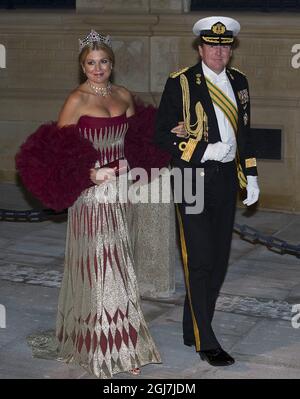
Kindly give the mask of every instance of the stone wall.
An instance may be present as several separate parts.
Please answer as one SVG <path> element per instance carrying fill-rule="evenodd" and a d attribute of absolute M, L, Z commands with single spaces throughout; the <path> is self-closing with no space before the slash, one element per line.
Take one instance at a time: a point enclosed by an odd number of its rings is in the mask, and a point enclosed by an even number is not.
<path fill-rule="evenodd" d="M 170 72 L 185 66 L 194 64 L 197 60 L 197 54 L 192 48 L 191 28 L 196 20 L 207 15 L 203 13 L 186 13 L 189 2 L 184 0 L 150 1 L 137 0 L 112 2 L 104 0 L 77 0 L 77 11 L 37 12 L 3 11 L 0 15 L 0 44 L 6 47 L 6 63 L 0 62 L 0 182 L 18 182 L 14 166 L 14 155 L 22 142 L 42 121 L 55 120 L 66 96 L 78 83 L 78 37 L 84 37 L 91 28 L 113 37 L 113 45 L 116 56 L 115 79 L 118 84 L 123 84 L 146 101 L 158 105 L 165 82 Z M 234 13 L 230 14 L 241 22 L 240 46 L 235 50 L 233 65 L 245 72 L 249 78 L 252 103 L 252 126 L 259 128 L 282 128 L 282 161 L 259 160 L 259 169 L 261 193 L 260 206 L 266 208 L 300 212 L 300 128 L 300 70 L 291 67 L 292 45 L 300 42 L 300 28 L 297 15 L 287 14 Z M 175 265 L 180 256 L 175 241 L 175 226 L 173 205 L 155 205 L 137 207 L 135 214 L 139 228 L 139 241 L 134 250 L 138 266 L 137 271 L 141 295 L 167 297 L 175 293 Z M 111 9 L 112 3 L 119 8 Z"/>
<path fill-rule="evenodd" d="M 194 22 L 207 13 L 184 13 L 185 1 L 169 1 L 168 14 L 163 1 L 132 1 L 132 10 L 136 5 L 136 13 L 118 14 L 108 6 L 117 2 L 78 0 L 78 11 L 36 12 L 2 11 L 0 15 L 0 43 L 6 47 L 6 69 L 0 69 L 0 152 L 0 181 L 15 181 L 14 154 L 25 137 L 42 121 L 55 119 L 68 92 L 77 85 L 78 72 L 77 63 L 77 39 L 84 36 L 91 28 L 112 35 L 117 61 L 115 76 L 116 81 L 142 96 L 147 101 L 158 104 L 164 84 L 169 72 L 194 63 L 198 57 L 191 46 L 192 39 L 191 28 Z M 259 161 L 262 207 L 300 212 L 300 190 L 299 186 L 300 164 L 299 98 L 300 88 L 299 70 L 291 67 L 291 47 L 300 41 L 300 28 L 297 15 L 286 14 L 232 13 L 241 23 L 240 46 L 236 49 L 233 64 L 246 73 L 249 79 L 252 98 L 252 126 L 282 128 L 283 152 L 281 161 Z M 99 7 L 88 13 L 87 3 L 102 5 L 101 13 Z M 120 7 L 126 3 L 120 1 Z"/>
<path fill-rule="evenodd" d="M 6 69 L 0 69 L 0 140 L 1 144 L 0 163 L 0 181 L 15 181 L 14 155 L 21 142 L 41 121 L 55 119 L 64 100 L 70 90 L 77 85 L 78 78 L 77 55 L 77 39 L 84 36 L 91 28 L 112 35 L 117 61 L 115 76 L 116 82 L 123 84 L 149 102 L 158 104 L 165 81 L 170 71 L 195 63 L 197 56 L 191 45 L 192 39 L 191 28 L 194 22 L 207 13 L 184 13 L 186 2 L 169 0 L 168 14 L 165 1 L 132 1 L 132 13 L 128 14 L 117 13 L 108 6 L 117 2 L 77 0 L 78 11 L 36 12 L 4 11 L 0 14 L 0 43 L 6 47 Z M 300 164 L 299 98 L 300 86 L 299 71 L 291 66 L 292 46 L 300 41 L 300 28 L 297 15 L 285 14 L 233 13 L 241 23 L 240 45 L 235 51 L 233 64 L 246 73 L 249 79 L 252 98 L 252 127 L 282 128 L 282 161 L 259 161 L 261 193 L 260 207 L 300 212 L 300 190 L 299 186 Z M 97 7 L 88 11 L 87 5 Z M 119 1 L 121 10 L 123 6 L 126 2 Z M 155 15 L 154 10 L 161 12 Z"/>

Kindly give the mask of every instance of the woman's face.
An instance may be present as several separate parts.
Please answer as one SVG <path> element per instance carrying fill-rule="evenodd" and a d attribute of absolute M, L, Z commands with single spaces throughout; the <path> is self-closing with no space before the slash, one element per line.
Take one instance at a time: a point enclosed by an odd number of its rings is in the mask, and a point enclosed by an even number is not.
<path fill-rule="evenodd" d="M 112 68 L 112 63 L 107 53 L 103 50 L 93 50 L 88 53 L 82 66 L 87 78 L 93 83 L 98 84 L 106 84 L 109 80 L 111 74 Z"/>

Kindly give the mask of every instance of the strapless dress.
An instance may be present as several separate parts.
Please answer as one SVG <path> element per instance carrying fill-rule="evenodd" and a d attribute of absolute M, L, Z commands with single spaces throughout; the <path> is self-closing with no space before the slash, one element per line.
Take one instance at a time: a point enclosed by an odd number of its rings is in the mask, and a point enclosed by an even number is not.
<path fill-rule="evenodd" d="M 68 219 L 64 274 L 59 297 L 56 333 L 59 345 L 59 358 L 67 362 L 74 361 L 99 378 L 110 378 L 115 374 L 151 363 L 161 363 L 161 358 L 150 333 L 141 310 L 137 282 L 134 267 L 132 245 L 129 232 L 128 217 L 130 204 L 120 197 L 120 193 L 114 191 L 119 187 L 108 182 L 85 189 L 68 210 Z M 124 157 L 124 140 L 129 125 L 126 115 L 113 117 L 100 117 L 82 116 L 78 122 L 81 134 L 92 143 L 99 154 L 99 158 L 95 166 L 102 166 Z M 111 201 L 107 193 L 116 197 L 117 201 Z"/>

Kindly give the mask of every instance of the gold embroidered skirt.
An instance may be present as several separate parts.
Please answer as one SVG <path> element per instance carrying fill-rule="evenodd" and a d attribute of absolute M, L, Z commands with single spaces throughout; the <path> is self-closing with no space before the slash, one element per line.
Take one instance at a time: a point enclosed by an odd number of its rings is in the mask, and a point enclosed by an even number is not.
<path fill-rule="evenodd" d="M 68 211 L 68 220 L 64 275 L 60 292 L 56 331 L 60 359 L 68 362 L 72 361 L 79 364 L 99 378 L 110 378 L 116 373 L 128 371 L 133 368 L 142 366 L 149 363 L 160 363 L 161 359 L 150 334 L 140 307 L 136 277 L 133 266 L 132 247 L 128 229 L 128 215 L 131 205 L 123 199 L 115 184 L 109 182 L 86 189 Z M 112 201 L 113 196 L 117 201 Z"/>

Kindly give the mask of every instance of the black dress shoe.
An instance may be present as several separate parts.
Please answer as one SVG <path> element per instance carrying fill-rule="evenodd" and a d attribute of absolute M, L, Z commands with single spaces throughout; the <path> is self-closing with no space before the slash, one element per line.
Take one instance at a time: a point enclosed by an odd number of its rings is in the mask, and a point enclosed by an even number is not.
<path fill-rule="evenodd" d="M 215 366 L 227 366 L 231 365 L 235 362 L 233 358 L 226 352 L 221 348 L 216 348 L 218 349 L 208 350 L 204 350 L 199 352 L 200 357 L 202 360 L 206 360 L 210 365 Z"/>
<path fill-rule="evenodd" d="M 190 346 L 195 346 L 195 343 L 191 341 L 187 340 L 184 340 L 184 345 L 187 346 L 192 347 Z"/>

